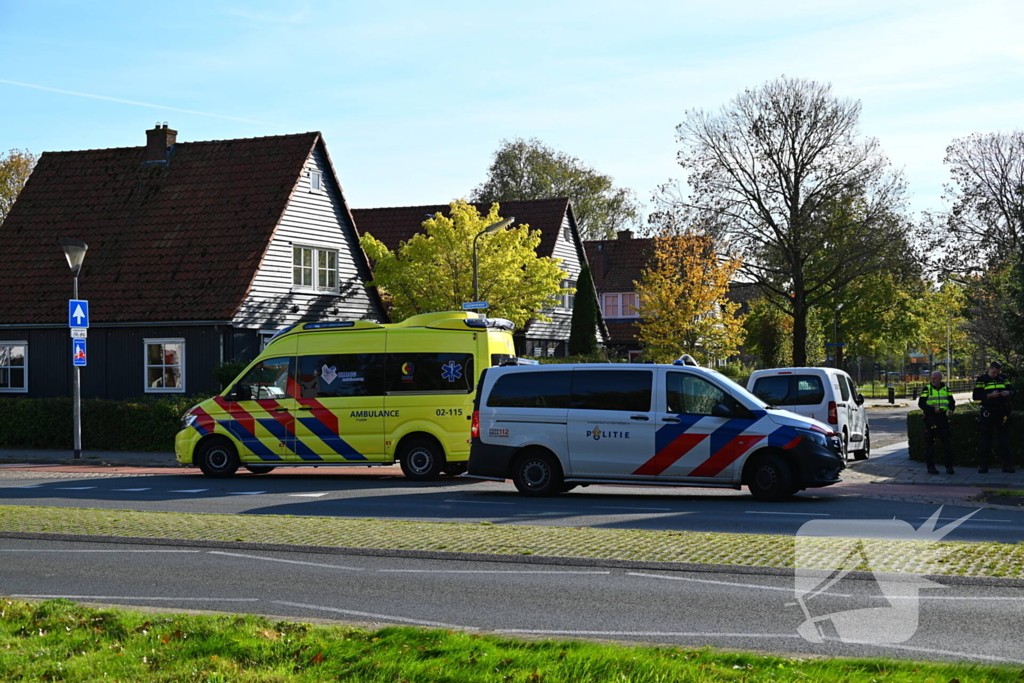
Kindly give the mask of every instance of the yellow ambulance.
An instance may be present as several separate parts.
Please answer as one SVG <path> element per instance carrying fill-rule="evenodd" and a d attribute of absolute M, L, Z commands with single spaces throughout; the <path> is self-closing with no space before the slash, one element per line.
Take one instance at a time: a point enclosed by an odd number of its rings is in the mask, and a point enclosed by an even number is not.
<path fill-rule="evenodd" d="M 265 473 L 285 465 L 390 465 L 397 461 L 408 479 L 431 480 L 443 472 L 452 475 L 465 471 L 469 453 L 473 399 L 482 370 L 514 358 L 511 321 L 463 312 L 443 312 L 417 315 L 394 325 L 362 321 L 304 323 L 282 330 L 225 392 L 188 410 L 174 444 L 179 463 L 196 465 L 209 477 L 228 477 L 242 466 L 254 473 Z"/>

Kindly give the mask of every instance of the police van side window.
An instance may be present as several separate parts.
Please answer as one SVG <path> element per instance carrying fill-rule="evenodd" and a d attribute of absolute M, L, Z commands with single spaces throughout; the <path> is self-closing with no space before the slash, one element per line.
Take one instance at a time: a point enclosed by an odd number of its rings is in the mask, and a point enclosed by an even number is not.
<path fill-rule="evenodd" d="M 404 393 L 470 393 L 474 387 L 474 378 L 473 355 L 462 353 L 392 353 L 386 355 L 385 376 L 385 385 L 387 394 Z"/>
<path fill-rule="evenodd" d="M 289 382 L 294 366 L 294 359 L 289 357 L 266 359 L 253 366 L 235 386 L 230 398 L 237 400 L 264 400 L 290 398 L 294 398 L 293 384 Z"/>
<path fill-rule="evenodd" d="M 487 407 L 542 408 L 567 409 L 569 405 L 569 399 L 572 371 L 551 371 L 549 372 L 534 372 L 512 373 L 502 375 L 495 383 L 488 396 Z"/>
<path fill-rule="evenodd" d="M 383 395 L 384 385 L 384 354 L 317 354 L 301 356 L 298 362 L 298 381 L 301 398 L 324 398 L 374 396 Z"/>
<path fill-rule="evenodd" d="M 647 412 L 651 410 L 653 373 L 649 371 L 627 371 L 575 370 L 572 374 L 572 387 L 570 407 L 574 409 Z"/>
<path fill-rule="evenodd" d="M 726 393 L 703 378 L 685 373 L 669 372 L 666 379 L 667 412 L 671 413 L 710 416 L 714 407 L 719 404 L 731 405 L 733 401 Z"/>

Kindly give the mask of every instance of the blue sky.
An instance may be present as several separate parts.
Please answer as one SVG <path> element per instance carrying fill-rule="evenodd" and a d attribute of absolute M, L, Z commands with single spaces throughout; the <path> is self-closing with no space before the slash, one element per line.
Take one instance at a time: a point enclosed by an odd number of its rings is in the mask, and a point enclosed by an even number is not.
<path fill-rule="evenodd" d="M 783 74 L 831 82 L 837 95 L 862 101 L 861 133 L 878 138 L 893 164 L 907 173 L 914 210 L 941 209 L 944 149 L 955 137 L 1024 126 L 1024 3 L 995 0 L 863 0 L 859 2 L 737 0 L 657 2 L 364 2 L 59 2 L 0 0 L 0 150 L 23 147 L 35 152 L 142 145 L 145 129 L 162 120 L 179 131 L 179 142 L 322 131 L 351 207 L 438 203 L 464 196 L 483 180 L 492 155 L 502 139 L 533 136 L 588 163 L 647 200 L 656 185 L 677 177 L 675 127 L 690 108 L 717 109 L 737 93 Z"/>

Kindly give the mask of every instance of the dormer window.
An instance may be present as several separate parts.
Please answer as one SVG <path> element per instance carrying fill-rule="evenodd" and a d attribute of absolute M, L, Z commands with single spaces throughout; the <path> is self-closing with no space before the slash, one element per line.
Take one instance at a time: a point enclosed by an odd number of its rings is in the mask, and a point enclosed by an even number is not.
<path fill-rule="evenodd" d="M 311 192 L 323 192 L 323 186 L 322 171 L 310 171 L 310 182 Z"/>

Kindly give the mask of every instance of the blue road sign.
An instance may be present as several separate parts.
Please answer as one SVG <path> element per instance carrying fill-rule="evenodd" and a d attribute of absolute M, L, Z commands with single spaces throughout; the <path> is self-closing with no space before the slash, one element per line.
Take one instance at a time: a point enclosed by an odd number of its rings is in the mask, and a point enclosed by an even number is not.
<path fill-rule="evenodd" d="M 69 322 L 69 327 L 74 328 L 88 328 L 89 324 L 88 301 L 82 300 L 69 300 L 68 316 Z"/>
<path fill-rule="evenodd" d="M 86 339 L 72 339 L 73 345 L 73 354 L 72 358 L 74 367 L 82 367 L 87 366 Z"/>
<path fill-rule="evenodd" d="M 479 301 L 477 302 L 466 302 L 462 304 L 463 310 L 468 310 L 483 309 L 488 308 L 488 302 L 484 301 Z"/>

